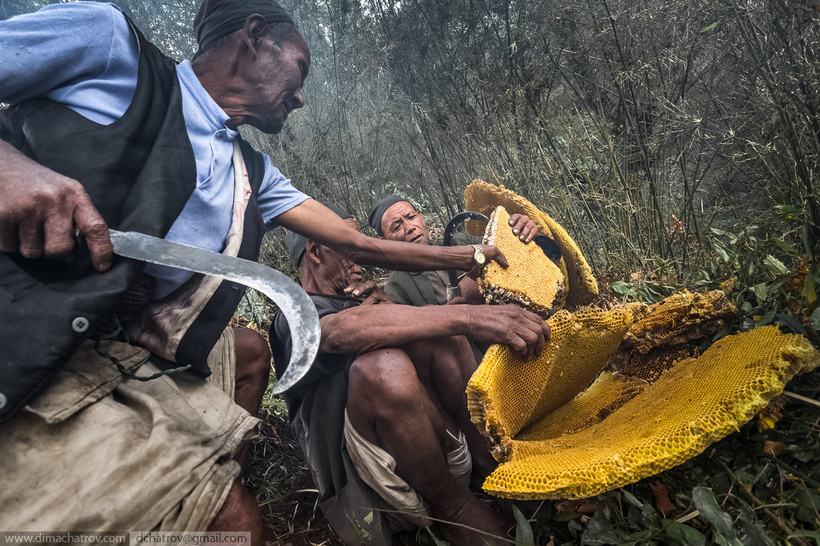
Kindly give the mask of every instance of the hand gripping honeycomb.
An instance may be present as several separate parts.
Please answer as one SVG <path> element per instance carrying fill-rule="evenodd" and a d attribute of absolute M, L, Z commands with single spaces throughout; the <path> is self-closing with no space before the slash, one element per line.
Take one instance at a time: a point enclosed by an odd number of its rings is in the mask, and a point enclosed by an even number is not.
<path fill-rule="evenodd" d="M 465 205 L 468 210 L 480 212 L 488 216 L 498 206 L 503 206 L 509 214 L 517 213 L 526 215 L 532 219 L 539 229 L 539 233 L 550 237 L 558 244 L 562 251 L 561 268 L 566 280 L 566 288 L 561 298 L 566 298 L 566 305 L 572 308 L 590 303 L 598 293 L 598 286 L 591 269 L 576 243 L 564 229 L 548 215 L 542 212 L 529 201 L 502 186 L 496 186 L 477 179 L 470 183 L 465 190 Z M 559 298 L 554 307 L 559 309 L 565 303 Z M 475 226 L 468 222 L 468 227 L 476 235 Z"/>
<path fill-rule="evenodd" d="M 547 321 L 551 328 L 552 338 L 539 356 L 531 359 L 521 358 L 504 345 L 492 345 L 467 386 L 468 403 L 474 423 L 497 444 L 501 439 L 513 436 L 526 427 L 538 422 L 571 399 L 590 384 L 604 367 L 634 319 L 632 312 L 624 308 L 607 311 L 584 307 L 572 314 L 562 309 Z M 503 453 L 493 452 L 496 458 L 503 457 Z"/>
<path fill-rule="evenodd" d="M 802 336 L 782 333 L 773 325 L 721 339 L 696 359 L 688 359 L 680 362 L 602 421 L 578 432 L 540 440 L 506 437 L 497 452 L 506 456 L 506 460 L 485 482 L 484 489 L 501 496 L 522 499 L 588 497 L 638 480 L 678 465 L 738 428 L 764 407 L 794 375 L 808 371 L 820 365 L 820 353 Z M 517 371 L 519 376 L 525 377 L 531 374 L 523 365 Z M 591 404 L 592 412 L 600 405 Z"/>
<path fill-rule="evenodd" d="M 478 285 L 488 302 L 493 301 L 497 303 L 517 303 L 545 318 L 549 317 L 556 301 L 563 301 L 564 283 L 565 278 L 561 271 L 543 252 L 535 242 L 524 243 L 508 228 L 510 216 L 503 207 L 499 206 L 492 213 L 485 232 L 484 243 L 495 245 L 503 252 L 510 266 L 506 269 L 494 262 L 487 264 L 478 280 Z"/>

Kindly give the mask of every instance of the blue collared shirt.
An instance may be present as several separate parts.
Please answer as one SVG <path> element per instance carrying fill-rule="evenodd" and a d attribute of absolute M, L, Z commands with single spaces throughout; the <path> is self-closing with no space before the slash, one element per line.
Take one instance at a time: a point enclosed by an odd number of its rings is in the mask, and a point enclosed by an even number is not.
<path fill-rule="evenodd" d="M 73 2 L 48 6 L 38 12 L 0 21 L 0 102 L 11 103 L 40 96 L 65 104 L 90 120 L 106 125 L 120 118 L 130 105 L 136 87 L 139 54 L 137 41 L 120 10 L 115 5 L 92 2 Z M 197 180 L 196 189 L 167 235 L 166 239 L 216 251 L 223 249 L 231 223 L 234 193 L 233 142 L 239 134 L 226 126 L 229 117 L 208 94 L 194 73 L 189 61 L 184 61 L 176 67 L 183 102 L 183 114 L 196 162 Z M 298 191 L 265 155 L 265 174 L 257 200 L 267 229 L 274 229 L 276 217 L 306 200 L 308 196 Z M 156 279 L 155 297 L 160 298 L 168 294 L 190 278 L 191 273 L 149 264 L 145 271 Z"/>

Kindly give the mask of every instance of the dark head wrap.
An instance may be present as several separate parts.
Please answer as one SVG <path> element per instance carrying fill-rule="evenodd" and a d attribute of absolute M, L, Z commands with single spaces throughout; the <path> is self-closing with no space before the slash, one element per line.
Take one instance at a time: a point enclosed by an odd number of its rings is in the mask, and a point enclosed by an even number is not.
<path fill-rule="evenodd" d="M 298 268 L 302 258 L 305 255 L 308 238 L 287 229 L 284 241 L 292 263 Z M 330 209 L 344 220 L 354 218 L 344 208 L 336 204 L 320 200 L 319 202 Z"/>
<path fill-rule="evenodd" d="M 247 17 L 253 14 L 259 14 L 263 16 L 268 24 L 283 23 L 295 23 L 289 14 L 274 0 L 204 0 L 194 21 L 194 27 L 198 45 L 200 51 L 204 50 L 218 39 L 228 34 L 243 28 Z"/>
<path fill-rule="evenodd" d="M 371 209 L 368 216 L 368 221 L 371 227 L 375 229 L 380 236 L 384 236 L 381 226 L 383 216 L 387 209 L 396 203 L 401 202 L 410 202 L 405 198 L 394 194 L 384 198 L 375 204 Z"/>

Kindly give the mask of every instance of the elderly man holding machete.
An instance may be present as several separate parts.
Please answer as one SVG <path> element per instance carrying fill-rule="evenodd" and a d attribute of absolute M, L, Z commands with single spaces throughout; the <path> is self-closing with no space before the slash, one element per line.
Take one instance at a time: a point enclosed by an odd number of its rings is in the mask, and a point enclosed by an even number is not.
<path fill-rule="evenodd" d="M 0 103 L 9 104 L 0 114 L 0 310 L 0 452 L 4 475 L 0 504 L 4 529 L 39 531 L 212 530 L 250 531 L 254 544 L 263 541 L 256 504 L 238 482 L 239 464 L 231 459 L 257 423 L 252 416 L 264 388 L 269 356 L 263 341 L 253 332 L 226 328 L 242 290 L 235 283 L 113 256 L 109 228 L 146 234 L 232 256 L 256 259 L 263 232 L 279 224 L 326 245 L 352 261 L 397 269 L 476 268 L 473 247 L 440 248 L 369 239 L 293 187 L 281 173 L 239 137 L 237 127 L 246 124 L 277 134 L 291 111 L 303 105 L 302 86 L 311 62 L 308 48 L 288 14 L 273 0 L 205 0 L 195 21 L 199 51 L 193 59 L 178 65 L 153 46 L 115 5 L 82 2 L 53 5 L 35 13 L 0 22 Z M 481 247 L 487 259 L 506 262 L 496 247 Z M 75 249 L 76 231 L 83 235 L 87 249 Z M 73 503 L 57 502 L 70 490 Z"/>

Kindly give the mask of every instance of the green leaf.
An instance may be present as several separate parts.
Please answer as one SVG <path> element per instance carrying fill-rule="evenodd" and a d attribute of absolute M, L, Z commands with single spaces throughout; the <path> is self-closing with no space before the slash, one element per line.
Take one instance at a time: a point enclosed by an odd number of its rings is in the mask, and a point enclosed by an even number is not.
<path fill-rule="evenodd" d="M 810 309 L 817 305 L 817 292 L 815 283 L 812 275 L 806 275 L 804 281 L 802 290 L 801 295 L 806 298 L 807 303 L 807 307 Z"/>
<path fill-rule="evenodd" d="M 764 258 L 764 263 L 769 269 L 771 271 L 777 275 L 788 275 L 788 270 L 784 264 L 779 260 L 771 255 L 769 255 Z"/>
<path fill-rule="evenodd" d="M 818 309 L 815 309 L 810 318 L 811 322 L 812 325 L 815 330 L 820 330 L 820 307 L 816 308 Z"/>
<path fill-rule="evenodd" d="M 797 538 L 813 538 L 820 545 L 820 531 L 806 530 L 801 530 L 793 533 L 788 536 L 788 539 Z"/>
<path fill-rule="evenodd" d="M 602 511 L 597 511 L 587 524 L 582 535 L 582 544 L 586 546 L 604 546 L 616 544 L 623 544 L 621 538 L 617 532 L 610 523 L 604 517 Z"/>
<path fill-rule="evenodd" d="M 759 303 L 765 302 L 768 298 L 768 288 L 766 283 L 760 283 L 752 287 L 752 290 L 756 297 Z"/>
<path fill-rule="evenodd" d="M 731 261 L 727 252 L 722 246 L 723 245 L 715 245 L 715 251 L 723 262 L 728 264 Z"/>
<path fill-rule="evenodd" d="M 713 233 L 717 235 L 722 236 L 726 235 L 728 233 L 727 231 L 712 227 L 713 228 L 710 228 Z"/>
<path fill-rule="evenodd" d="M 706 536 L 695 529 L 682 523 L 672 520 L 664 519 L 663 524 L 667 539 L 674 546 L 705 546 L 707 542 Z"/>
<path fill-rule="evenodd" d="M 784 242 L 783 240 L 775 238 L 774 241 L 775 246 L 786 253 L 791 256 L 795 256 L 799 253 L 794 247 Z"/>
<path fill-rule="evenodd" d="M 626 489 L 622 489 L 621 492 L 628 501 L 633 505 L 639 508 L 642 508 L 644 503 L 642 502 L 636 497 L 628 491 Z"/>
<path fill-rule="evenodd" d="M 713 525 L 716 531 L 724 541 L 727 544 L 731 546 L 742 546 L 732 525 L 732 520 L 730 516 L 722 510 L 710 488 L 702 487 L 695 487 L 693 490 L 693 500 L 698 510 L 703 517 Z"/>
<path fill-rule="evenodd" d="M 784 219 L 795 219 L 800 216 L 801 210 L 791 205 L 777 205 L 773 207 L 773 212 L 779 216 Z"/>
<path fill-rule="evenodd" d="M 781 323 L 781 326 L 786 328 L 793 333 L 804 335 L 806 333 L 805 329 L 798 319 L 791 315 L 784 313 L 778 313 L 777 316 Z"/>
<path fill-rule="evenodd" d="M 611 290 L 615 293 L 622 296 L 626 295 L 634 297 L 636 293 L 633 287 L 627 283 L 623 281 L 616 281 L 610 285 Z"/>
<path fill-rule="evenodd" d="M 743 505 L 737 522 L 740 528 L 738 535 L 743 544 L 747 546 L 775 546 L 773 541 L 769 538 L 761 527 L 753 511 L 748 506 Z"/>
<path fill-rule="evenodd" d="M 703 33 L 704 33 L 709 31 L 717 27 L 719 23 L 720 22 L 715 22 L 711 24 L 704 27 L 698 32 Z"/>
<path fill-rule="evenodd" d="M 513 505 L 512 508 L 514 517 L 516 521 L 516 546 L 535 546 L 534 534 L 530 523 L 517 506 Z"/>
<path fill-rule="evenodd" d="M 265 298 L 252 288 L 247 288 L 239 303 L 235 312 L 235 316 L 241 316 L 253 323 L 260 324 L 267 323 L 270 319 L 268 307 Z"/>

